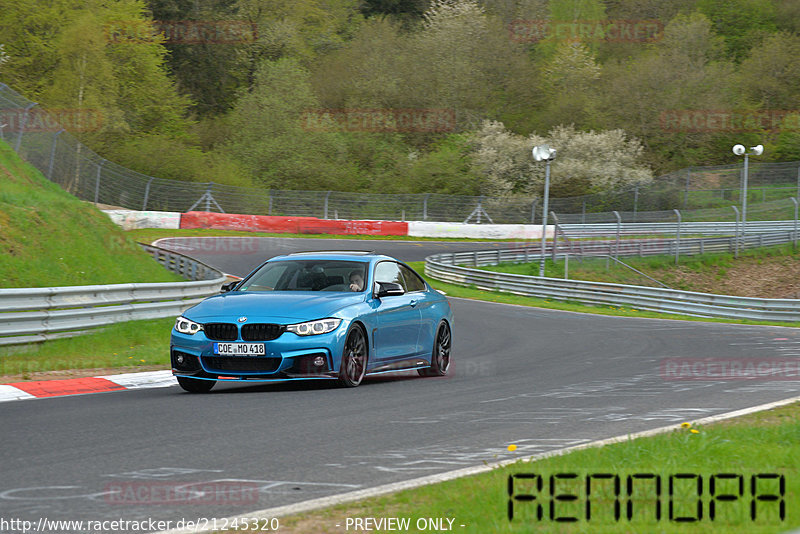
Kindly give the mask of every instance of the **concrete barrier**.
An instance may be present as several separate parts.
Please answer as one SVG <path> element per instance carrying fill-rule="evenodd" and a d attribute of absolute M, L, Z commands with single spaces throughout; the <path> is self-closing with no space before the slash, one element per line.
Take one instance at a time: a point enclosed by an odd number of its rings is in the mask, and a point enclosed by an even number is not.
<path fill-rule="evenodd" d="M 503 224 L 474 224 L 418 221 L 408 223 L 408 236 L 419 237 L 462 238 L 491 239 L 541 239 L 541 225 Z M 547 225 L 547 236 L 552 238 L 554 234 L 554 226 Z"/>
<path fill-rule="evenodd" d="M 126 230 L 146 228 L 153 228 L 176 229 L 180 228 L 181 213 L 177 212 L 144 211 L 124 210 L 103 210 L 111 219 L 112 221 Z"/>

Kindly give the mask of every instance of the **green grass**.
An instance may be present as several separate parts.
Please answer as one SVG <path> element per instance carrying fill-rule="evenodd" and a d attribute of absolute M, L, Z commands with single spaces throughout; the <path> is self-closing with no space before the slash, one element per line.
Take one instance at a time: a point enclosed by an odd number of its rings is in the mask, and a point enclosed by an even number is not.
<path fill-rule="evenodd" d="M 20 346 L 0 347 L 0 376 L 18 376 L 23 379 L 36 378 L 36 373 L 55 371 L 87 369 L 110 369 L 132 371 L 155 366 L 169 368 L 169 340 L 174 318 L 124 322 L 112 325 L 81 336 L 53 340 L 45 343 Z"/>
<path fill-rule="evenodd" d="M 424 277 L 427 282 L 434 288 L 445 292 L 447 296 L 468 299 L 557 310 L 615 316 L 694 321 L 699 322 L 709 322 L 737 324 L 764 325 L 798 327 L 800 323 L 792 322 L 762 321 L 696 317 L 687 315 L 669 314 L 639 310 L 635 308 L 631 308 L 612 306 L 591 306 L 576 302 L 545 299 L 512 294 L 504 292 L 480 290 L 474 287 L 465 287 L 438 281 L 424 275 L 424 261 L 407 263 Z"/>
<path fill-rule="evenodd" d="M 676 429 L 667 433 L 584 449 L 531 462 L 521 461 L 494 469 L 490 472 L 280 519 L 281 533 L 311 532 L 324 533 L 343 532 L 346 518 L 410 518 L 412 527 L 419 518 L 454 518 L 454 531 L 467 533 L 590 532 L 616 533 L 643 532 L 681 533 L 694 532 L 765 533 L 784 532 L 800 525 L 800 402 L 795 404 L 710 425 Z M 703 520 L 693 523 L 679 523 L 669 520 L 669 477 L 678 473 L 702 475 Z M 780 521 L 777 502 L 759 501 L 755 521 L 749 516 L 751 475 L 774 473 L 785 476 L 786 520 Z M 662 479 L 661 521 L 642 513 L 654 510 L 654 484 L 637 483 L 643 497 L 633 501 L 633 521 L 626 518 L 626 477 L 638 473 L 659 475 Z M 743 475 L 743 497 L 734 501 L 717 501 L 714 522 L 709 519 L 710 477 L 722 473 Z M 592 519 L 585 519 L 586 475 L 603 473 L 620 476 L 621 521 L 613 521 L 614 490 L 612 484 L 592 482 Z M 576 473 L 579 484 L 563 479 L 556 483 L 556 492 L 577 495 L 575 502 L 559 502 L 555 511 L 558 515 L 580 517 L 577 523 L 560 523 L 550 519 L 549 476 L 563 473 Z M 544 477 L 541 493 L 533 481 L 515 478 L 513 495 L 532 494 L 544 502 L 542 521 L 535 516 L 536 502 L 514 501 L 514 520 L 508 520 L 508 478 L 523 474 L 535 474 Z M 673 498 L 675 516 L 692 517 L 696 512 L 697 498 L 694 480 L 676 482 Z M 738 494 L 737 480 L 717 479 L 716 494 Z M 760 495 L 779 492 L 778 482 L 762 479 L 756 488 Z M 508 443 L 499 435 L 496 446 L 498 459 L 507 458 Z M 421 532 L 416 527 L 406 532 Z"/>
<path fill-rule="evenodd" d="M 711 274 L 720 279 L 724 277 L 728 269 L 742 263 L 762 265 L 800 259 L 800 251 L 793 248 L 791 244 L 741 251 L 737 260 L 732 253 L 717 253 L 681 257 L 676 267 L 674 256 L 665 255 L 641 257 L 620 257 L 620 261 L 675 289 L 696 291 L 689 280 L 678 280 L 676 275 L 679 267 L 681 272 L 690 272 L 700 274 Z M 604 258 L 587 258 L 582 262 L 572 257 L 569 262 L 569 278 L 574 279 L 659 287 L 656 283 L 613 261 L 608 261 Z M 530 263 L 502 263 L 498 265 L 478 267 L 483 270 L 517 274 L 539 276 L 539 261 Z M 566 265 L 563 260 L 555 262 L 547 260 L 545 264 L 545 277 L 564 278 Z"/>
<path fill-rule="evenodd" d="M 0 142 L 0 268 L 0 287 L 38 287 L 145 282 L 170 282 L 182 279 L 167 271 L 144 252 L 104 214 L 93 206 L 78 200 L 44 177 L 30 165 L 22 161 L 7 144 Z"/>

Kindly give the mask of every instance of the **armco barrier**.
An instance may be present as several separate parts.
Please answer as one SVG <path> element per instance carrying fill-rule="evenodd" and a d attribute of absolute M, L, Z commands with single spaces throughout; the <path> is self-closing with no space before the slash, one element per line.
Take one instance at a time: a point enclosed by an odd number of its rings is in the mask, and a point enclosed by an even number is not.
<path fill-rule="evenodd" d="M 142 246 L 161 263 L 171 270 L 194 280 L 189 282 L 145 283 L 37 288 L 20 288 L 0 289 L 0 345 L 22 344 L 79 334 L 89 329 L 125 321 L 168 317 L 175 316 L 208 296 L 218 293 L 221 285 L 226 279 L 222 273 L 193 259 L 165 250 L 146 245 Z"/>
<path fill-rule="evenodd" d="M 181 215 L 180 228 L 208 228 L 226 230 L 255 231 L 277 233 L 320 234 L 357 235 L 381 235 L 404 236 L 408 234 L 408 223 L 392 221 L 331 220 L 312 217 L 287 217 L 231 214 L 190 211 Z"/>
<path fill-rule="evenodd" d="M 732 318 L 771 321 L 800 322 L 800 300 L 788 299 L 766 299 L 709 294 L 649 287 L 551 278 L 501 273 L 452 265 L 452 254 L 444 253 L 426 258 L 425 274 L 434 279 L 462 286 L 474 286 L 479 289 L 501 291 L 520 295 L 559 300 L 565 300 L 593 305 L 627 306 L 639 310 L 704 317 Z"/>

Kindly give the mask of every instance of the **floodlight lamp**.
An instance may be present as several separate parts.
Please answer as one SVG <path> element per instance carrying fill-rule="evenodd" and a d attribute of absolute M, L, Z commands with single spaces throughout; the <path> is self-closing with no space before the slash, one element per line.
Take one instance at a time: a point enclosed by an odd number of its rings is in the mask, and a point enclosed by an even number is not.
<path fill-rule="evenodd" d="M 733 146 L 732 150 L 735 155 L 739 156 L 744 155 L 746 150 L 744 146 L 740 144 L 736 144 L 738 145 Z"/>
<path fill-rule="evenodd" d="M 759 145 L 752 147 L 751 146 L 752 155 L 759 156 L 763 153 L 764 148 L 763 145 L 759 144 Z"/>

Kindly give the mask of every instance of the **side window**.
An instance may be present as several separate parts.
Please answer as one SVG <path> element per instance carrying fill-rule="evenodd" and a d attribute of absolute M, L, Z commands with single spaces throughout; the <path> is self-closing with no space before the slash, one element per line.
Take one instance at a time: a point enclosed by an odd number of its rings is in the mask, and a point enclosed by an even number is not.
<path fill-rule="evenodd" d="M 400 265 L 400 269 L 403 274 L 407 287 L 407 292 L 422 291 L 426 290 L 426 287 L 424 283 L 417 274 L 405 265 Z"/>
<path fill-rule="evenodd" d="M 377 264 L 375 268 L 375 282 L 391 282 L 400 284 L 407 292 L 407 289 L 400 269 L 400 265 L 394 262 L 388 261 L 384 261 Z"/>

